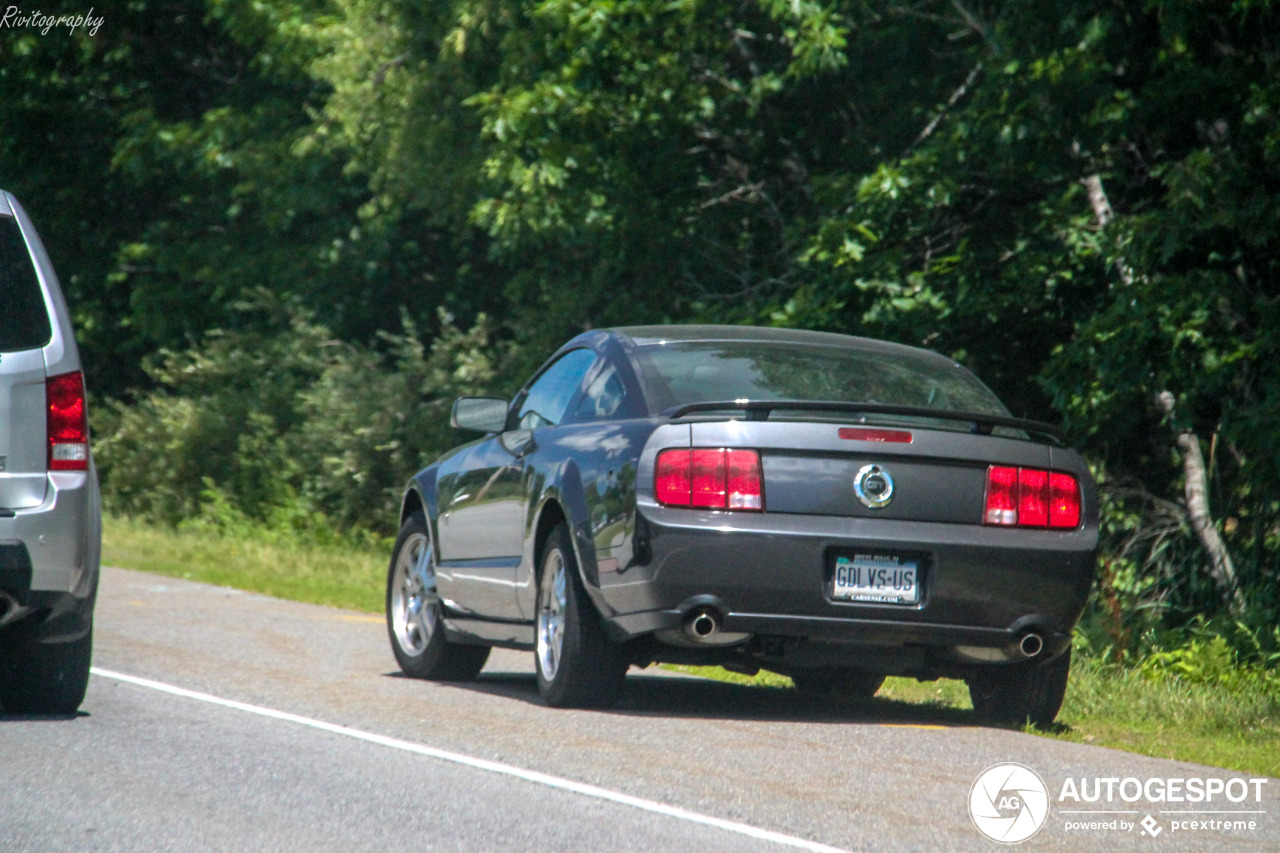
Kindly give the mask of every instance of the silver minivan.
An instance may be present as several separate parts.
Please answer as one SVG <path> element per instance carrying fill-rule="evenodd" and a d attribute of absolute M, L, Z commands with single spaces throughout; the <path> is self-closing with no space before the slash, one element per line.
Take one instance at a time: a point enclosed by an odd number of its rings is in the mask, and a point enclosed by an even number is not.
<path fill-rule="evenodd" d="M 96 471 L 90 451 L 84 378 L 67 307 L 49 258 L 30 218 L 12 195 L 0 189 L 0 705 L 6 713 L 73 713 L 83 700 L 88 681 L 92 646 L 92 614 L 98 584 L 101 541 L 101 504 Z"/>

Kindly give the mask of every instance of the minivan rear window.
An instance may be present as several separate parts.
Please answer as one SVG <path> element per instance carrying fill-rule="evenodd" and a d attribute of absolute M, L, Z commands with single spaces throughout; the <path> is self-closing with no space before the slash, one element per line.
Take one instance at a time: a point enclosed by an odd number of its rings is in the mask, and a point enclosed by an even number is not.
<path fill-rule="evenodd" d="M 40 348 L 48 344 L 53 335 L 41 288 L 27 247 L 16 220 L 8 216 L 0 216 L 0 352 Z"/>

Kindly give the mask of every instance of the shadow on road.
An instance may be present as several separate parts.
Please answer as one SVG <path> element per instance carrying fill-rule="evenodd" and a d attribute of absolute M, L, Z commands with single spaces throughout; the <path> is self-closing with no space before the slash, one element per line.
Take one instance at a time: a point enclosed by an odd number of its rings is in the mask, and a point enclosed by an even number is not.
<path fill-rule="evenodd" d="M 0 710 L 0 724 L 8 722 L 63 722 L 91 716 L 88 712 L 82 710 L 69 714 L 44 714 L 10 713 Z"/>
<path fill-rule="evenodd" d="M 617 705 L 596 712 L 626 716 L 681 717 L 710 719 L 788 721 L 809 723 L 967 727 L 985 725 L 971 711 L 930 703 L 913 703 L 884 698 L 862 701 L 838 697 L 811 697 L 786 688 L 741 685 L 693 677 L 642 672 L 629 674 L 624 695 Z M 544 708 L 532 673 L 484 672 L 473 682 L 453 682 L 452 687 L 513 699 Z M 387 673 L 388 677 L 405 677 L 398 673 Z"/>

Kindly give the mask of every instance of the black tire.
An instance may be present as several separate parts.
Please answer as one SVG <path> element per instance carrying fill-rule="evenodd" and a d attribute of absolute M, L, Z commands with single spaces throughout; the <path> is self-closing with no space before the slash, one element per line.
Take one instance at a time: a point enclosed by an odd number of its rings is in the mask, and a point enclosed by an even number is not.
<path fill-rule="evenodd" d="M 83 702 L 89 680 L 92 652 L 92 623 L 84 637 L 74 641 L 58 643 L 42 643 L 26 638 L 16 638 L 0 652 L 9 659 L 7 671 L 0 673 L 0 705 L 9 713 L 46 714 L 74 714 Z"/>
<path fill-rule="evenodd" d="M 621 648 L 608 639 L 599 615 L 583 587 L 567 529 L 562 525 L 554 529 L 543 546 L 539 565 L 537 611 L 535 622 L 535 662 L 539 692 L 547 705 L 554 707 L 609 707 L 617 701 L 623 689 L 628 662 Z"/>
<path fill-rule="evenodd" d="M 817 668 L 795 670 L 790 676 L 797 690 L 806 696 L 821 697 L 842 697 L 867 700 L 874 696 L 885 680 L 884 675 L 853 667 L 821 667 Z"/>
<path fill-rule="evenodd" d="M 387 628 L 393 653 L 402 671 L 413 678 L 447 681 L 470 681 L 480 673 L 490 653 L 489 646 L 452 643 L 445 636 L 442 607 L 435 593 L 434 559 L 428 527 L 422 512 L 415 512 L 406 520 L 397 537 L 388 571 L 385 607 Z"/>
<path fill-rule="evenodd" d="M 1023 725 L 1028 722 L 1040 728 L 1046 728 L 1054 722 L 1063 702 L 1069 676 L 1071 653 L 1069 648 L 1064 654 L 1039 665 L 1019 665 L 1008 667 L 993 667 L 988 671 L 966 679 L 975 713 L 984 718 L 997 723 Z"/>

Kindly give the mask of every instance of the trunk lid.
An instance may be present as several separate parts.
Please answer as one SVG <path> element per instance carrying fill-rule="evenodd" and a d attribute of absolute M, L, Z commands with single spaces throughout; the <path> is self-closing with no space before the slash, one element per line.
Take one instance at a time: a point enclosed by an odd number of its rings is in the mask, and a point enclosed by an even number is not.
<path fill-rule="evenodd" d="M 982 524 L 988 466 L 992 464 L 1046 469 L 1050 467 L 1051 447 L 1011 436 L 974 434 L 956 429 L 897 424 L 883 426 L 858 423 L 736 420 L 692 423 L 692 447 L 737 447 L 757 449 L 761 454 L 766 512 L 789 513 L 965 524 Z M 841 438 L 841 430 L 865 429 L 870 426 L 910 434 L 910 443 Z M 859 473 L 865 469 L 862 494 L 873 504 L 891 482 L 892 498 L 881 506 L 869 506 L 858 494 Z"/>

